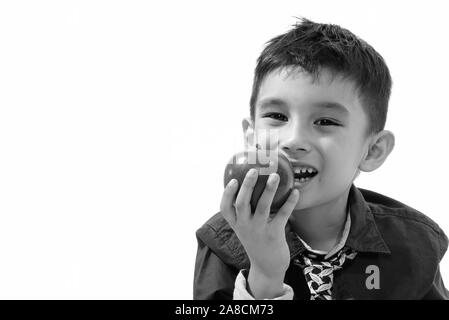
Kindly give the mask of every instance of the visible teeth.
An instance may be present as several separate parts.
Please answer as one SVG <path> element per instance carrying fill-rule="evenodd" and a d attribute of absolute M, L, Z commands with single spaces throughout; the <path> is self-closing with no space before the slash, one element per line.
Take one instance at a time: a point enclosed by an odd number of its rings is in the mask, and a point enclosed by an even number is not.
<path fill-rule="evenodd" d="M 301 167 L 295 167 L 294 170 L 294 172 L 298 174 L 303 173 L 309 172 L 310 173 L 316 172 L 317 171 L 311 168 Z"/>
<path fill-rule="evenodd" d="M 308 177 L 306 178 L 301 178 L 299 179 L 295 178 L 295 181 L 299 181 L 300 183 L 304 182 L 308 180 L 310 180 L 310 178 Z"/>

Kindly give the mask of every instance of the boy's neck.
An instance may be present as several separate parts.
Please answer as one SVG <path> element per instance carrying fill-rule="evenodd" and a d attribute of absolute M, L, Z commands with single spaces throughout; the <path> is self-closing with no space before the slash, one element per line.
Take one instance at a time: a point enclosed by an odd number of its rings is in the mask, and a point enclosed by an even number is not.
<path fill-rule="evenodd" d="M 313 249 L 320 250 L 328 252 L 340 241 L 346 221 L 347 213 L 347 204 L 349 189 L 347 189 L 341 196 L 334 200 L 316 207 L 299 210 L 294 210 L 289 220 L 289 222 L 295 233 Z"/>

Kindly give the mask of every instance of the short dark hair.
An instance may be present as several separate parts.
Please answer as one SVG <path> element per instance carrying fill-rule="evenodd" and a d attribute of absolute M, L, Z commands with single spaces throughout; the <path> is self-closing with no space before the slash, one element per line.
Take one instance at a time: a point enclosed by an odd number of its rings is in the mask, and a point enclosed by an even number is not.
<path fill-rule="evenodd" d="M 337 25 L 316 23 L 304 18 L 298 18 L 299 20 L 291 30 L 268 41 L 264 49 L 258 59 L 254 74 L 253 87 L 250 102 L 250 113 L 253 121 L 255 117 L 255 106 L 262 81 L 271 72 L 280 68 L 297 67 L 317 78 L 321 69 L 327 69 L 335 75 L 340 75 L 354 82 L 369 122 L 366 134 L 376 133 L 384 129 L 388 108 L 388 104 L 392 85 L 392 81 L 389 70 L 382 56 L 367 43 L 349 31 Z"/>

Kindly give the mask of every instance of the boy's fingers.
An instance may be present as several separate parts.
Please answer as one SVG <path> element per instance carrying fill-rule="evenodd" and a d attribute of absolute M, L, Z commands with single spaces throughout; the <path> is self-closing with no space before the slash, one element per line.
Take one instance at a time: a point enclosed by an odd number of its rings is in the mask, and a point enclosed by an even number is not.
<path fill-rule="evenodd" d="M 288 222 L 287 221 L 294 209 L 299 199 L 300 194 L 298 190 L 297 189 L 293 189 L 290 194 L 288 198 L 281 208 L 279 210 L 276 215 L 274 219 L 278 219 L 282 220 L 284 224 Z"/>
<path fill-rule="evenodd" d="M 236 179 L 232 179 L 225 188 L 221 201 L 220 206 L 220 211 L 223 216 L 228 223 L 232 226 L 235 224 L 236 217 L 235 213 L 235 209 L 233 204 L 236 192 L 238 188 L 238 182 Z"/>
<path fill-rule="evenodd" d="M 270 212 L 270 208 L 277 189 L 279 184 L 279 175 L 276 173 L 274 173 L 269 175 L 264 191 L 261 196 L 258 202 L 256 210 L 257 214 L 257 216 L 261 217 L 268 218 Z"/>
<path fill-rule="evenodd" d="M 258 171 L 255 169 L 250 169 L 247 173 L 243 181 L 236 199 L 235 204 L 236 211 L 236 215 L 243 218 L 249 218 L 251 211 L 250 206 L 250 202 L 254 187 L 257 181 L 258 177 Z"/>

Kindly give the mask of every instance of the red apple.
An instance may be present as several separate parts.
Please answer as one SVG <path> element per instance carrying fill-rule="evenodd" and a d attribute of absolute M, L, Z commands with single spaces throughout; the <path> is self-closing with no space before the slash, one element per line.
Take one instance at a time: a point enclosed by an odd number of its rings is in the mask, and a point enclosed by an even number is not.
<path fill-rule="evenodd" d="M 224 176 L 224 185 L 226 186 L 230 180 L 237 179 L 239 183 L 239 190 L 247 172 L 252 168 L 258 169 L 259 176 L 252 194 L 250 206 L 253 213 L 254 213 L 259 199 L 264 190 L 270 173 L 277 172 L 280 178 L 279 184 L 270 209 L 271 214 L 277 212 L 287 199 L 294 186 L 294 174 L 292 166 L 288 159 L 280 153 L 274 151 L 260 150 L 245 150 L 234 155 L 228 163 L 225 169 Z"/>

